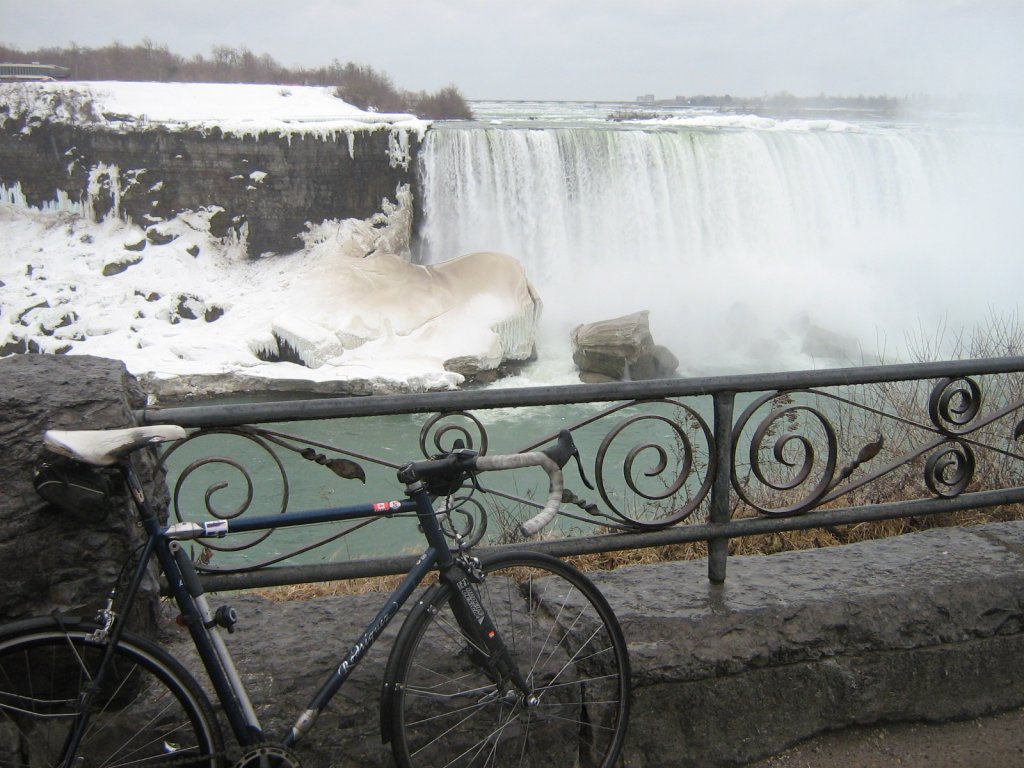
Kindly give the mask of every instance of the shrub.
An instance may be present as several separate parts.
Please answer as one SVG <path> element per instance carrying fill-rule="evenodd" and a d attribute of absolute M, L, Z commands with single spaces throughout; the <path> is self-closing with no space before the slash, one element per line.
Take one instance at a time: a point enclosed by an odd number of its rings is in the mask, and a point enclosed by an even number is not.
<path fill-rule="evenodd" d="M 439 120 L 447 119 L 468 120 L 474 116 L 466 101 L 457 87 L 453 85 L 449 85 L 430 95 L 422 93 L 412 99 L 411 108 L 418 117 L 426 119 Z"/>
<path fill-rule="evenodd" d="M 349 62 L 338 73 L 340 81 L 336 88 L 336 93 L 339 98 L 361 109 L 380 112 L 400 112 L 406 110 L 405 100 L 386 74 L 375 71 L 372 67 L 354 64 Z"/>

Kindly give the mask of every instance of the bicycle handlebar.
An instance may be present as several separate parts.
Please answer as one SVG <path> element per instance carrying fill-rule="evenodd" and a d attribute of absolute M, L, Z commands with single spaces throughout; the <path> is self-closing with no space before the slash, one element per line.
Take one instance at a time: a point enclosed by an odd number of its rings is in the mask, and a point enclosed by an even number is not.
<path fill-rule="evenodd" d="M 559 510 L 562 499 L 564 486 L 561 468 L 552 458 L 542 451 L 535 452 L 477 457 L 476 462 L 476 469 L 480 471 L 511 469 L 529 466 L 541 466 L 549 476 L 549 493 L 548 498 L 541 512 L 520 525 L 520 531 L 527 536 L 535 535 L 555 518 Z"/>
<path fill-rule="evenodd" d="M 452 494 L 460 487 L 466 475 L 475 471 L 493 471 L 534 466 L 541 466 L 549 476 L 549 492 L 547 500 L 541 512 L 520 525 L 521 532 L 528 536 L 535 535 L 553 520 L 559 510 L 563 498 L 564 483 L 561 469 L 577 452 L 570 433 L 566 430 L 562 430 L 556 443 L 542 450 L 522 453 L 479 456 L 475 452 L 464 449 L 458 449 L 442 457 L 409 463 L 398 472 L 399 480 L 406 483 L 423 480 L 434 495 Z"/>

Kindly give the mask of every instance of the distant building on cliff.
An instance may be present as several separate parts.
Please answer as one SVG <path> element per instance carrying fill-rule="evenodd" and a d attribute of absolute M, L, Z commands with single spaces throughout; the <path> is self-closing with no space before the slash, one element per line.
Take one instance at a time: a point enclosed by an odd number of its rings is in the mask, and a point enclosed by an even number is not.
<path fill-rule="evenodd" d="M 70 69 L 59 65 L 41 64 L 35 63 L 0 63 L 0 82 L 35 81 L 43 81 L 67 78 L 70 74 Z"/>

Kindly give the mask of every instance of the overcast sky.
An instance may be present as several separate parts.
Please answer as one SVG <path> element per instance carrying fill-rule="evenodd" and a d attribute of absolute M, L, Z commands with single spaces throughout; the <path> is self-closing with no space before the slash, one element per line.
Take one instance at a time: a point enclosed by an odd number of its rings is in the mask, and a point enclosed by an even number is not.
<path fill-rule="evenodd" d="M 149 0 L 0 0 L 0 43 L 27 50 L 46 46 L 136 44 L 148 39 L 186 57 L 223 45 L 269 54 L 285 66 L 315 66 L 352 61 L 386 72 L 400 89 L 432 91 L 453 83 L 470 99 L 632 100 L 649 92 L 658 98 L 705 93 L 753 96 L 786 90 L 799 95 L 905 95 L 1016 94 L 1024 93 L 1024 0 L 501 0 L 172 0 L 160 3 Z"/>

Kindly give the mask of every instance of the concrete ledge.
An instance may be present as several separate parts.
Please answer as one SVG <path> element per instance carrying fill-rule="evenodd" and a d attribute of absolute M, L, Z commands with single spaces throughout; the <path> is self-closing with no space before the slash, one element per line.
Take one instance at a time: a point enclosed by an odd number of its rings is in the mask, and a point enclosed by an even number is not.
<path fill-rule="evenodd" d="M 1024 522 L 939 530 L 854 545 L 760 557 L 731 557 L 725 585 L 710 585 L 704 561 L 639 566 L 593 575 L 619 615 L 629 642 L 634 675 L 634 707 L 624 764 L 632 768 L 740 765 L 775 753 L 817 733 L 850 725 L 902 720 L 937 721 L 972 717 L 1024 705 Z M 241 613 L 239 631 L 228 639 L 266 727 L 275 732 L 287 727 L 380 604 L 380 594 L 275 604 L 250 595 L 226 594 L 211 597 L 214 605 L 229 601 Z M 305 766 L 392 766 L 389 749 L 379 742 L 378 712 L 381 674 L 401 620 L 399 616 L 299 750 Z"/>
<path fill-rule="evenodd" d="M 1024 524 L 1011 523 L 972 528 L 943 529 L 873 542 L 763 557 L 731 557 L 725 585 L 709 584 L 704 562 L 658 564 L 596 576 L 627 631 L 634 670 L 634 711 L 626 761 L 629 766 L 733 766 L 772 754 L 816 733 L 855 724 L 905 720 L 938 721 L 971 717 L 1024 704 Z"/>

